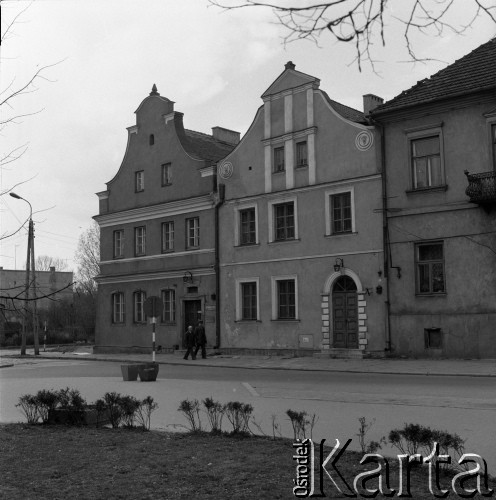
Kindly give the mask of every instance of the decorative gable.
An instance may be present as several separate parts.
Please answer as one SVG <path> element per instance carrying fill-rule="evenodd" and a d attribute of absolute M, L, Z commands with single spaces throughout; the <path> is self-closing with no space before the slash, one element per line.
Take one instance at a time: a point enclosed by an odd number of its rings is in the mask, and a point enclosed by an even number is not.
<path fill-rule="evenodd" d="M 285 69 L 281 74 L 262 95 L 261 98 L 265 100 L 271 96 L 287 91 L 287 90 L 310 85 L 315 89 L 319 87 L 320 83 L 319 79 L 301 72 L 295 70 L 295 65 L 290 61 L 285 65 Z"/>

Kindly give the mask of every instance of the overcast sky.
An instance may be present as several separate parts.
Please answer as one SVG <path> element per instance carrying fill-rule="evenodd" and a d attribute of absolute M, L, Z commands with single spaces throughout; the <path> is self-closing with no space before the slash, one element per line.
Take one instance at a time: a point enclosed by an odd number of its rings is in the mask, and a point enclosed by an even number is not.
<path fill-rule="evenodd" d="M 283 70 L 285 62 L 292 60 L 299 70 L 321 79 L 321 87 L 333 99 L 361 110 L 363 94 L 372 93 L 389 99 L 469 52 L 496 34 L 494 25 L 483 17 L 463 38 L 447 32 L 441 37 L 430 37 L 417 42 L 419 55 L 432 55 L 441 61 L 424 64 L 408 64 L 400 27 L 386 26 L 386 49 L 377 40 L 375 73 L 368 64 L 359 72 L 354 60 L 354 46 L 336 42 L 324 34 L 318 46 L 303 40 L 285 46 L 280 42 L 285 33 L 269 10 L 253 8 L 227 12 L 208 6 L 208 0 L 35 0 L 19 19 L 10 38 L 1 46 L 1 91 L 14 80 L 12 89 L 19 87 L 33 75 L 38 67 L 59 63 L 43 72 L 50 81 L 39 80 L 36 91 L 11 101 L 16 114 L 38 113 L 18 120 L 4 129 L 0 136 L 2 154 L 29 141 L 29 151 L 1 172 L 2 191 L 24 181 L 13 190 L 31 202 L 35 215 L 35 253 L 65 259 L 70 269 L 75 269 L 74 255 L 79 235 L 89 227 L 98 210 L 97 192 L 103 191 L 120 166 L 127 142 L 127 127 L 135 124 L 134 112 L 155 83 L 161 95 L 175 101 L 175 109 L 184 113 L 185 128 L 207 133 L 216 125 L 245 133 L 262 101 L 260 96 Z M 27 231 L 23 229 L 15 235 L 1 241 L 0 265 L 7 269 L 23 268 L 26 256 Z M 29 215 L 28 204 L 3 195 L 0 199 L 1 235 L 15 232 Z M 21 1 L 2 1 L 2 31 L 12 17 L 30 3 Z M 463 0 L 454 20 L 463 24 L 467 21 L 469 0 Z M 412 2 L 401 0 L 402 8 Z"/>

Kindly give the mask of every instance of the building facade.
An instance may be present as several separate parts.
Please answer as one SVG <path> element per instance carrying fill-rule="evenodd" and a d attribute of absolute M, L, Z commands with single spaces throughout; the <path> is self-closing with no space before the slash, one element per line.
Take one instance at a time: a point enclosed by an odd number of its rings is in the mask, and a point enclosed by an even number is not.
<path fill-rule="evenodd" d="M 371 115 L 383 130 L 385 151 L 384 162 L 386 211 L 385 224 L 388 243 L 391 342 L 394 353 L 407 355 L 461 357 L 496 357 L 496 212 L 493 208 L 496 201 L 496 41 L 491 40 L 463 58 L 374 110 Z"/>
<path fill-rule="evenodd" d="M 182 347 L 184 331 L 189 324 L 196 325 L 201 318 L 205 323 L 208 344 L 215 345 L 218 337 L 218 323 L 216 315 L 216 211 L 217 197 L 215 162 L 230 152 L 239 140 L 239 134 L 214 126 L 212 136 L 184 129 L 183 114 L 174 110 L 174 103 L 159 94 L 154 86 L 149 96 L 145 98 L 136 111 L 136 125 L 128 128 L 128 143 L 122 164 L 105 191 L 98 193 L 100 209 L 95 219 L 100 226 L 101 242 L 100 274 L 98 278 L 98 301 L 95 350 L 99 352 L 138 351 L 149 352 L 152 345 L 152 329 L 146 316 L 144 304 L 148 297 L 158 296 L 163 303 L 156 325 L 156 344 L 165 348 Z"/>
<path fill-rule="evenodd" d="M 368 125 L 363 113 L 336 102 L 320 89 L 319 79 L 296 70 L 290 61 L 282 73 L 262 95 L 263 105 L 259 108 L 249 129 L 239 144 L 218 166 L 219 182 L 225 185 L 225 200 L 220 209 L 221 242 L 220 246 L 221 344 L 222 349 L 261 350 L 267 352 L 297 351 L 309 355 L 321 351 L 328 355 L 339 355 L 343 350 L 357 355 L 383 353 L 386 345 L 385 281 L 383 281 L 382 190 L 377 148 L 380 143 L 374 127 Z M 364 97 L 365 106 L 372 107 L 382 101 L 371 95 Z"/>

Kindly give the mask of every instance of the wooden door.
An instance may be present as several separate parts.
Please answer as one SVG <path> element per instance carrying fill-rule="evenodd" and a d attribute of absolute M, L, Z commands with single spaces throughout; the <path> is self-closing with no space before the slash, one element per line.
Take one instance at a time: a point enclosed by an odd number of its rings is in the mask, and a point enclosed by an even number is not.
<path fill-rule="evenodd" d="M 332 295 L 332 314 L 333 336 L 333 348 L 339 348 L 358 349 L 358 309 L 357 292 L 355 283 L 349 276 L 342 276 L 334 284 Z"/>
<path fill-rule="evenodd" d="M 201 308 L 201 300 L 184 300 L 184 320 L 182 336 L 182 340 L 183 348 L 185 347 L 184 335 L 189 325 L 193 326 L 193 329 L 197 327 L 198 321 L 202 319 Z"/>

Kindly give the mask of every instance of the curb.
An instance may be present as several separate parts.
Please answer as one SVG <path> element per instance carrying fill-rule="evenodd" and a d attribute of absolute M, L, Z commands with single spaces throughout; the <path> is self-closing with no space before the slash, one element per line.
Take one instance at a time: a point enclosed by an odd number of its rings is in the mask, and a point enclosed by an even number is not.
<path fill-rule="evenodd" d="M 430 372 L 420 372 L 416 371 L 408 372 L 402 372 L 387 370 L 377 370 L 349 368 L 345 369 L 339 369 L 312 367 L 295 367 L 273 366 L 274 367 L 256 365 L 246 366 L 242 366 L 231 364 L 223 365 L 218 365 L 211 363 L 202 363 L 197 366 L 208 367 L 237 369 L 260 370 L 295 371 L 316 372 L 347 373 L 377 374 L 382 375 L 409 376 L 420 376 L 431 377 L 435 376 L 444 377 L 461 377 L 486 378 L 496 378 L 496 374 L 492 373 L 487 374 L 479 373 L 452 373 Z M 36 359 L 52 359 L 57 360 L 64 359 L 79 360 L 88 360 L 96 362 L 131 363 L 139 363 L 139 361 L 127 358 L 98 358 L 82 356 L 67 355 L 63 354 L 58 356 L 48 356 L 36 357 Z M 157 364 L 168 365 L 172 365 L 191 366 L 191 361 L 184 361 L 180 360 L 172 362 L 156 360 Z M 8 364 L 6 365 L 0 365 L 0 368 L 14 366 L 14 364 Z M 19 356 L 11 356 L 17 359 L 23 359 Z"/>

